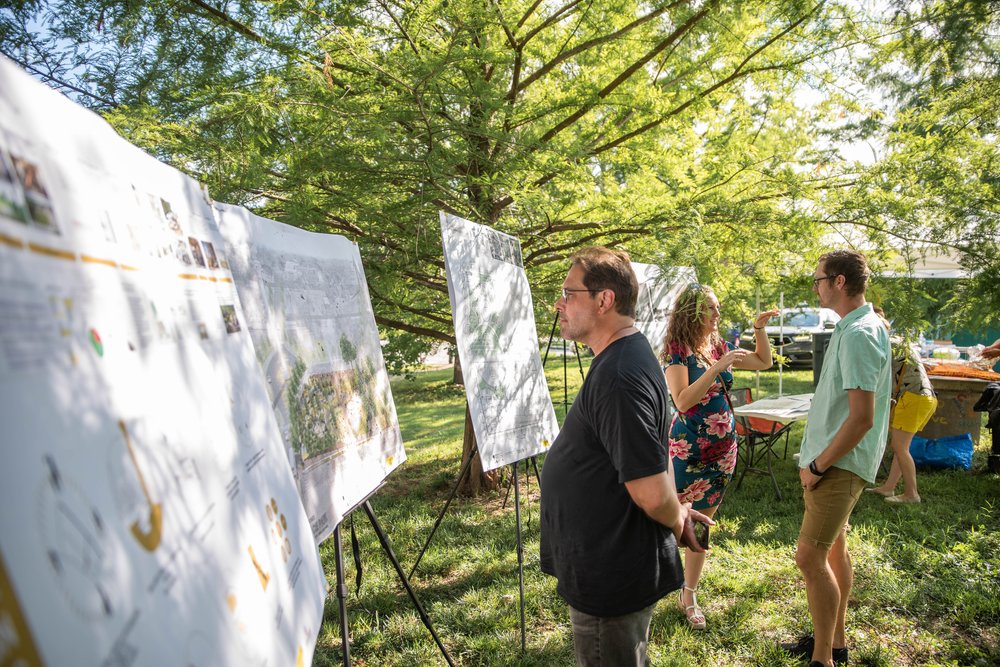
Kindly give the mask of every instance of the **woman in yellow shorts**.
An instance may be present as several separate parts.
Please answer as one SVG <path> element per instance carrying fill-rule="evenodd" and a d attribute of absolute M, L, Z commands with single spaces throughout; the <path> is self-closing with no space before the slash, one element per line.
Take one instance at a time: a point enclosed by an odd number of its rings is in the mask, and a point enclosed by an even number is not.
<path fill-rule="evenodd" d="M 926 372 L 915 349 L 904 341 L 892 338 L 893 368 L 896 387 L 896 400 L 890 420 L 891 445 L 894 455 L 888 476 L 882 485 L 867 489 L 867 491 L 880 494 L 890 503 L 919 503 L 921 499 L 917 489 L 915 464 L 909 450 L 913 435 L 925 427 L 936 409 L 938 402 Z M 902 476 L 904 488 L 902 495 L 895 495 L 895 489 Z"/>

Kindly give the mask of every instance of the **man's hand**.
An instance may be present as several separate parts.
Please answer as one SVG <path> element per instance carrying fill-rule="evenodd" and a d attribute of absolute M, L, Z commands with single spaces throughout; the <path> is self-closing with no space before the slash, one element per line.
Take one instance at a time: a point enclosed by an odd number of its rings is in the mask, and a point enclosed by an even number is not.
<path fill-rule="evenodd" d="M 801 485 L 803 489 L 813 489 L 820 481 L 823 477 L 815 475 L 807 468 L 799 468 Z"/>
<path fill-rule="evenodd" d="M 691 503 L 686 503 L 682 505 L 682 516 L 679 529 L 675 526 L 674 530 L 675 536 L 678 546 L 683 546 L 695 553 L 702 553 L 707 550 L 702 548 L 698 541 L 694 531 L 694 522 L 701 522 L 711 525 L 716 525 L 713 520 L 700 512 L 691 509 Z"/>

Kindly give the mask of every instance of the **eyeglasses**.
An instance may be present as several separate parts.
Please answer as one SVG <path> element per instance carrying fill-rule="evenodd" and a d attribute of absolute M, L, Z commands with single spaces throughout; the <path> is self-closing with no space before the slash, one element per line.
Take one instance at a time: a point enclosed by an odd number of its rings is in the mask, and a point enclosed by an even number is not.
<path fill-rule="evenodd" d="M 826 280 L 830 280 L 834 279 L 841 274 L 834 274 L 815 278 L 813 280 L 813 287 L 816 287 L 820 281 Z"/>
<path fill-rule="evenodd" d="M 598 293 L 604 291 L 603 289 L 570 288 L 565 288 L 561 288 L 561 295 L 564 300 L 568 299 L 572 293 L 581 292 Z"/>

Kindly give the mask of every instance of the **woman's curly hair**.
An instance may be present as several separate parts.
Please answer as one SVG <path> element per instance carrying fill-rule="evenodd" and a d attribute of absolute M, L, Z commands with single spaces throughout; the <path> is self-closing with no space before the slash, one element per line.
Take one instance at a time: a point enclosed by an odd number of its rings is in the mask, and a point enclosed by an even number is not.
<path fill-rule="evenodd" d="M 693 282 L 680 293 L 672 308 L 663 346 L 663 358 L 669 358 L 671 344 L 674 343 L 686 348 L 693 354 L 716 348 L 723 343 L 718 333 L 713 331 L 706 340 L 704 333 L 704 321 L 709 312 L 708 297 L 715 294 L 710 287 Z"/>

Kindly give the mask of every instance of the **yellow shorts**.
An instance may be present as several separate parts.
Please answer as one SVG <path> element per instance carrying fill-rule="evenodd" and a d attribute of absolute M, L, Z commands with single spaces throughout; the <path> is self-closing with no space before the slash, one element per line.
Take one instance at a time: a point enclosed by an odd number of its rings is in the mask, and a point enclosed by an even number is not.
<path fill-rule="evenodd" d="M 903 392 L 893 411 L 890 424 L 891 428 L 910 433 L 917 433 L 923 429 L 935 412 L 938 402 L 937 397 L 920 395 L 909 392 Z"/>

